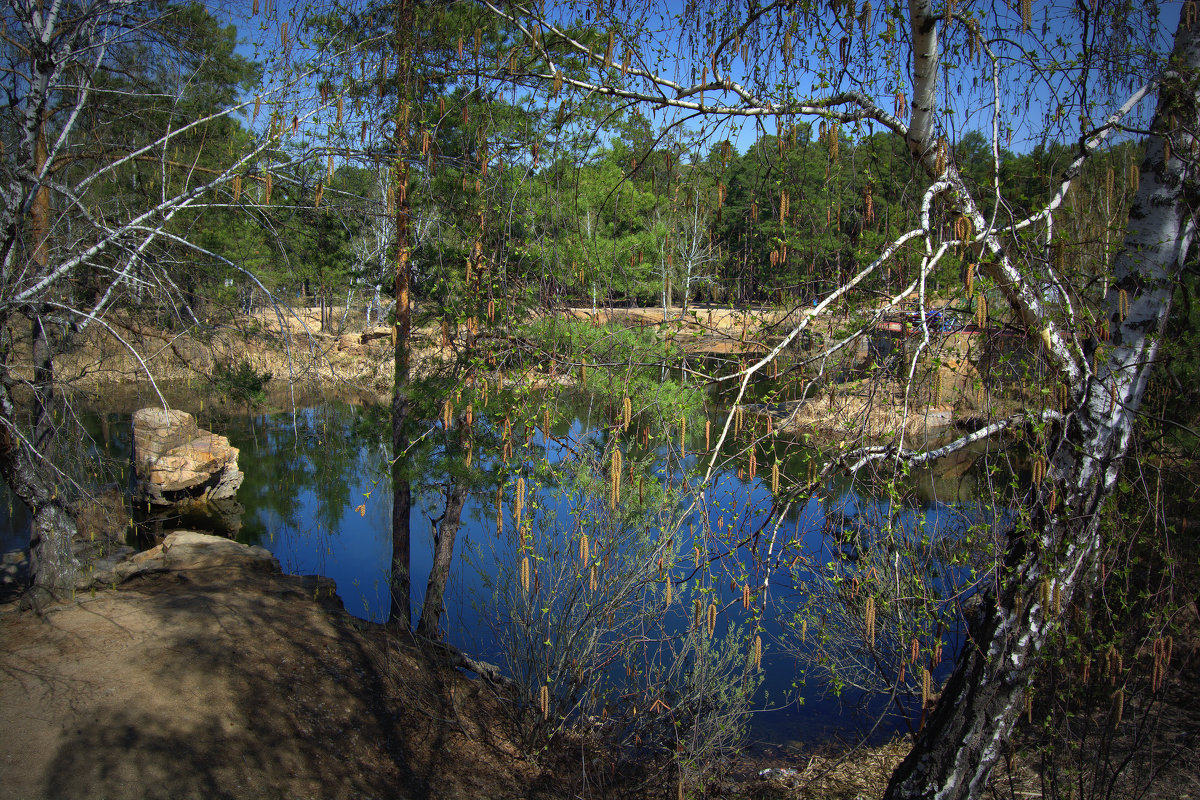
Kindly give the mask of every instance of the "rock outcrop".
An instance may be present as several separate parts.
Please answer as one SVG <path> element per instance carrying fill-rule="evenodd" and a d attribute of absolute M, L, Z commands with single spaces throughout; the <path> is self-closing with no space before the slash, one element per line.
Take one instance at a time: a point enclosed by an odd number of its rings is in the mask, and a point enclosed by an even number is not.
<path fill-rule="evenodd" d="M 167 535 L 161 544 L 148 550 L 116 560 L 98 562 L 78 579 L 77 588 L 84 589 L 118 585 L 136 576 L 163 572 L 210 568 L 246 568 L 272 573 L 281 572 L 279 563 L 270 552 L 261 547 L 247 545 L 217 536 L 190 531 L 176 531 Z M 325 589 L 331 593 L 332 580 L 320 579 L 326 582 Z"/>
<path fill-rule="evenodd" d="M 133 461 L 137 482 L 135 497 L 139 500 L 162 506 L 194 504 L 233 498 L 245 477 L 237 468 L 238 449 L 231 446 L 226 437 L 199 428 L 194 417 L 186 412 L 152 407 L 138 410 L 133 416 Z"/>

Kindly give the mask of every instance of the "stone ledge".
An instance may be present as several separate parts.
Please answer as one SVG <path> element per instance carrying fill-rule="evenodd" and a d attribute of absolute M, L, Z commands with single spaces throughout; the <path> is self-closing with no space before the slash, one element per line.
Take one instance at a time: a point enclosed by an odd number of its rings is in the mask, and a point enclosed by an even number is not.
<path fill-rule="evenodd" d="M 242 544 L 225 538 L 191 531 L 176 531 L 167 535 L 161 545 L 113 562 L 101 561 L 91 570 L 80 575 L 76 588 L 82 590 L 118 585 L 140 575 L 171 571 L 183 571 L 213 568 L 247 568 L 257 571 L 278 573 L 282 571 L 279 562 L 269 551 L 261 547 Z"/>

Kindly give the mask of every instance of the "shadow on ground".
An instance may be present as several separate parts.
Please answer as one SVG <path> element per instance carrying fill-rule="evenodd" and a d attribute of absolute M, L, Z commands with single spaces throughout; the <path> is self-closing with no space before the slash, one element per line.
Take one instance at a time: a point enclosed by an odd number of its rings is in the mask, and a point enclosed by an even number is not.
<path fill-rule="evenodd" d="M 315 600 L 323 584 L 258 568 L 228 565 L 154 573 L 133 578 L 118 590 L 108 590 L 53 608 L 41 618 L 11 609 L 0 615 L 0 702 L 9 728 L 0 739 L 0 783 L 12 798 L 357 798 L 538 797 L 544 778 L 502 737 L 502 706 L 482 684 L 430 661 L 413 648 L 376 630 L 362 630 L 348 614 Z"/>

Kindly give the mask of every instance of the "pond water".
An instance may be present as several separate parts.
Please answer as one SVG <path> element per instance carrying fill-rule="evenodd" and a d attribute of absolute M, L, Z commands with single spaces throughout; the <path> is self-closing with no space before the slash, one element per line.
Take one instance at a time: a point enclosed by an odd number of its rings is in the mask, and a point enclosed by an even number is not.
<path fill-rule="evenodd" d="M 237 497 L 245 512 L 234 520 L 146 518 L 142 509 L 134 509 L 139 544 L 150 545 L 157 533 L 179 526 L 215 529 L 240 541 L 267 547 L 289 573 L 325 575 L 335 580 L 347 610 L 364 619 L 383 623 L 389 614 L 390 504 L 388 409 L 333 402 L 288 413 L 256 415 L 200 413 L 200 424 L 226 435 L 242 451 L 238 462 L 246 477 Z M 788 569 L 778 531 L 803 543 L 807 553 L 829 557 L 864 544 L 843 538 L 830 547 L 829 528 L 847 531 L 890 523 L 908 537 L 950 537 L 976 520 L 969 475 L 942 482 L 924 475 L 923 502 L 898 507 L 845 485 L 829 484 L 822 499 L 812 497 L 791 504 L 778 527 L 765 524 L 776 501 L 769 472 L 749 477 L 745 459 L 718 472 L 706 496 L 710 526 L 728 530 L 729 558 L 744 560 L 757 588 L 765 578 L 772 609 L 762 620 L 766 641 L 764 697 L 771 710 L 757 712 L 751 730 L 755 741 L 773 743 L 828 741 L 831 737 L 852 739 L 869 728 L 874 739 L 885 738 L 904 724 L 896 715 L 874 724 L 888 703 L 867 702 L 851 688 L 835 699 L 827 686 L 804 685 L 801 702 L 794 687 L 803 680 L 793 659 L 772 644 L 787 633 L 788 598 L 803 590 L 804 570 Z M 505 548 L 496 538 L 494 487 L 472 493 L 465 508 L 442 623 L 448 641 L 486 660 L 503 661 L 488 607 Z M 412 517 L 413 608 L 420 609 L 432 560 L 433 522 L 442 512 L 443 495 L 435 477 L 416 492 Z M 93 454 L 103 456 L 108 478 L 128 487 L 131 432 L 128 413 L 94 413 L 84 416 Z M 535 429 L 526 450 L 551 463 L 572 457 L 589 437 L 607 435 L 584 403 L 555 423 L 550 441 Z M 0 543 L 7 552 L 27 543 L 27 521 L 6 495 L 0 505 Z M 798 445 L 780 457 L 784 476 L 804 476 L 815 454 Z M 722 604 L 735 605 L 741 589 L 723 585 L 712 590 Z M 567 508 L 550 508 L 550 516 L 566 517 Z"/>

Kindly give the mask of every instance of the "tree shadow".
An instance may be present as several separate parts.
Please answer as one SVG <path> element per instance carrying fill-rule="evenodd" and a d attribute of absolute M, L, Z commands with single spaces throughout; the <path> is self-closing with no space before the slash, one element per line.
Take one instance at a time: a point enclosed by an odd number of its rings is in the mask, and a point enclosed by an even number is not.
<path fill-rule="evenodd" d="M 55 729 L 46 741 L 54 750 L 26 760 L 26 785 L 33 796 L 107 798 L 326 798 L 557 797 L 544 772 L 522 758 L 506 733 L 504 699 L 401 637 L 346 615 L 328 579 L 288 576 L 246 566 L 225 566 L 145 575 L 23 625 L 20 636 L 42 639 L 36 656 L 20 666 L 31 711 L 45 716 Z"/>

